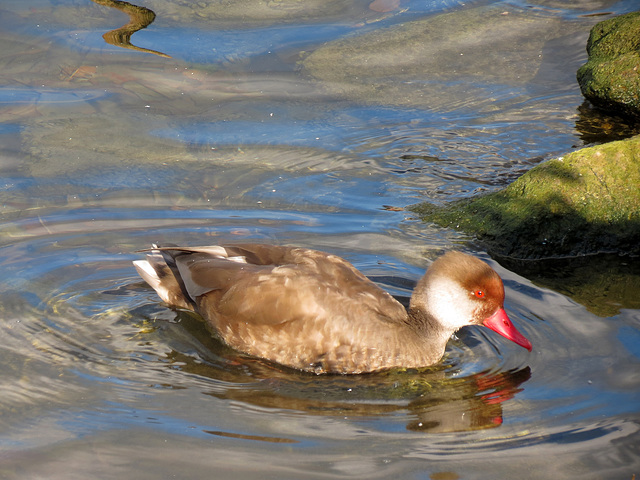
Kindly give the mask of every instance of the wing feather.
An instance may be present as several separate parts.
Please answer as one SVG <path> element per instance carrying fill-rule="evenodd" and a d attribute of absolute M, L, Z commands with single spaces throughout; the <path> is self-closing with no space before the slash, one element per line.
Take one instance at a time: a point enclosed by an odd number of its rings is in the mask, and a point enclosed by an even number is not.
<path fill-rule="evenodd" d="M 249 324 L 276 325 L 303 319 L 328 320 L 333 317 L 354 318 L 361 317 L 378 317 L 384 321 L 398 322 L 406 320 L 406 311 L 402 305 L 368 279 L 350 263 L 337 256 L 309 249 L 256 244 L 241 244 L 205 247 L 168 247 L 155 249 L 172 258 L 179 277 L 192 300 L 198 303 L 206 303 L 207 307 L 199 310 Z"/>

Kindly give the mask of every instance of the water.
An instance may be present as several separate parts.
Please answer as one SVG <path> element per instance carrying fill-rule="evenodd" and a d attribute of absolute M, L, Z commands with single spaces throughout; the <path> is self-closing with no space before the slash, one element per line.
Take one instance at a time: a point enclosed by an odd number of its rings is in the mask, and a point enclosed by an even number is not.
<path fill-rule="evenodd" d="M 491 260 L 462 234 L 423 225 L 401 209 L 420 200 L 441 203 L 502 187 L 540 161 L 602 138 L 599 118 L 591 122 L 573 75 L 586 58 L 584 47 L 591 26 L 608 15 L 630 11 L 634 2 L 398 2 L 237 2 L 220 9 L 214 2 L 145 1 L 157 15 L 154 23 L 131 36 L 132 45 L 164 53 L 168 58 L 105 44 L 102 34 L 127 23 L 124 13 L 86 1 L 33 2 L 4 2 L 0 10 L 0 146 L 0 262 L 1 330 L 0 474 L 1 478 L 405 478 L 428 479 L 489 478 L 631 479 L 640 473 L 640 313 L 637 282 L 628 283 L 620 297 L 607 290 L 615 275 L 603 280 L 606 293 L 582 304 L 574 300 L 575 278 L 545 288 L 536 274 L 525 278 Z M 532 354 L 478 327 L 459 332 L 439 365 L 419 371 L 397 371 L 358 376 L 313 376 L 242 356 L 214 340 L 198 318 L 166 309 L 130 265 L 151 242 L 197 245 L 238 239 L 295 244 L 341 254 L 397 296 L 408 297 L 412 284 L 443 249 L 462 247 L 491 262 L 505 280 L 508 314 L 535 346 Z M 437 32 L 441 41 L 422 42 L 414 58 L 404 38 L 416 24 Z M 475 24 L 468 36 L 443 24 L 443 17 Z"/>

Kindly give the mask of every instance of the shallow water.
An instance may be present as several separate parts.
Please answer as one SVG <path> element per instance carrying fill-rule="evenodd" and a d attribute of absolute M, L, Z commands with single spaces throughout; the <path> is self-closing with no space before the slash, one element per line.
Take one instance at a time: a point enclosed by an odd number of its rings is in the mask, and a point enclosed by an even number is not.
<path fill-rule="evenodd" d="M 573 282 L 553 291 L 496 264 L 462 234 L 419 223 L 401 208 L 419 201 L 444 202 L 501 187 L 538 162 L 608 136 L 587 120 L 574 73 L 587 57 L 584 48 L 590 27 L 603 18 L 632 10 L 634 2 L 395 2 L 232 2 L 223 9 L 215 2 L 150 0 L 143 5 L 156 13 L 155 22 L 130 37 L 132 45 L 162 53 L 170 58 L 107 44 L 101 35 L 128 22 L 125 13 L 83 0 L 9 2 L 0 6 L 0 169 L 0 266 L 0 363 L 0 477 L 5 478 L 389 478 L 490 478 L 629 479 L 640 473 L 640 308 L 603 296 L 584 306 L 570 298 Z M 492 263 L 505 281 L 508 314 L 535 346 L 531 354 L 484 329 L 468 328 L 452 340 L 440 365 L 419 371 L 396 371 L 357 376 L 316 376 L 296 372 L 237 354 L 214 340 L 198 318 L 167 309 L 137 276 L 131 262 L 151 242 L 196 245 L 239 239 L 295 244 L 339 253 L 396 295 L 407 297 L 415 280 L 443 249 L 464 248 Z M 444 33 L 472 22 L 471 34 L 455 34 L 422 43 L 414 59 L 403 36 L 414 29 Z M 375 66 L 351 74 L 349 69 L 364 59 Z M 628 287 L 624 298 L 639 298 L 637 283 Z"/>

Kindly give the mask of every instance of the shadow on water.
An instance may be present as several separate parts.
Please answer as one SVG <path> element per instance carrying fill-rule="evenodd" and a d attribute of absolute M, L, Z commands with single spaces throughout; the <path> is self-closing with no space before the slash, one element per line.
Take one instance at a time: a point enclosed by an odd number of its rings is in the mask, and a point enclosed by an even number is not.
<path fill-rule="evenodd" d="M 590 102 L 584 101 L 578 108 L 578 117 L 576 120 L 576 128 L 579 133 L 580 139 L 586 144 L 600 144 L 632 137 L 632 136 L 640 134 L 640 122 L 635 122 L 627 118 L 619 117 L 595 108 Z"/>
<path fill-rule="evenodd" d="M 529 279 L 536 284 L 563 294 L 584 306 L 591 312 L 601 317 L 610 317 L 619 313 L 620 309 L 640 309 L 640 262 L 637 257 L 622 256 L 614 254 L 601 254 L 588 256 L 539 260 L 522 260 L 497 257 L 498 261 L 507 268 Z"/>

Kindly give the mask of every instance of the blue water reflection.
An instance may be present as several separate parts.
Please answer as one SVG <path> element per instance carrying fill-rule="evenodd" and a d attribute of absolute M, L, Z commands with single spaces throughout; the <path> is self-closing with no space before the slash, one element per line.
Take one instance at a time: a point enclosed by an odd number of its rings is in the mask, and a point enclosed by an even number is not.
<path fill-rule="evenodd" d="M 72 90 L 64 89 L 51 89 L 32 87 L 28 88 L 24 87 L 20 88 L 0 87 L 0 104 L 33 104 L 46 105 L 50 104 L 63 105 L 82 103 L 107 97 L 111 94 L 104 90 L 96 90 L 76 89 Z"/>

